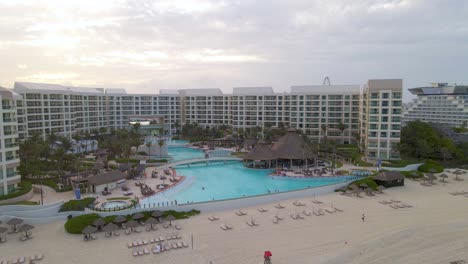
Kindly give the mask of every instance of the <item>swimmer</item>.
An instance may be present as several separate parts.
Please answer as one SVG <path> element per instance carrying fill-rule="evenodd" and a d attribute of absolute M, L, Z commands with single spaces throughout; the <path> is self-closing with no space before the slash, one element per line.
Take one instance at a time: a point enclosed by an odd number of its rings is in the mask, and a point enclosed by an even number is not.
<path fill-rule="evenodd" d="M 202 187 L 202 190 L 205 190 L 205 187 Z"/>

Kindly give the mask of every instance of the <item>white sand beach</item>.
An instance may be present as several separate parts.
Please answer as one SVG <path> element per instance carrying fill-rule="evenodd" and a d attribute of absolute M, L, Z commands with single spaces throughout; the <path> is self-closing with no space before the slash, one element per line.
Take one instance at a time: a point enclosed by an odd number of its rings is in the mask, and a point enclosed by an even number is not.
<path fill-rule="evenodd" d="M 20 242 L 17 235 L 9 235 L 7 243 L 0 244 L 0 259 L 7 259 L 41 253 L 45 256 L 42 263 L 99 263 L 103 264 L 128 263 L 195 263 L 252 264 L 263 263 L 263 252 L 268 249 L 273 253 L 272 262 L 276 264 L 303 263 L 445 263 L 462 259 L 468 261 L 468 198 L 463 195 L 453 196 L 447 192 L 468 191 L 468 181 L 454 181 L 454 176 L 449 173 L 448 183 L 437 182 L 435 186 L 427 187 L 413 181 L 406 181 L 406 186 L 386 190 L 384 194 L 361 198 L 343 196 L 336 193 L 316 197 L 322 204 L 312 203 L 312 197 L 299 200 L 307 205 L 298 207 L 291 204 L 296 200 L 280 202 L 286 209 L 277 209 L 271 204 L 242 209 L 248 216 L 237 216 L 234 210 L 212 213 L 203 213 L 189 219 L 176 221 L 183 228 L 178 232 L 183 236 L 181 241 L 190 242 L 192 234 L 194 239 L 193 248 L 176 249 L 157 255 L 132 256 L 132 250 L 127 247 L 127 242 L 148 239 L 176 232 L 173 228 L 165 229 L 161 227 L 156 231 L 106 238 L 103 233 L 97 233 L 98 239 L 94 241 L 84 242 L 81 235 L 72 235 L 65 233 L 62 222 L 38 225 L 33 230 L 34 238 L 25 242 Z M 316 210 L 333 206 L 345 211 L 321 216 L 311 215 L 295 221 L 288 214 Z M 395 209 L 378 202 L 391 199 L 400 201 L 414 207 Z M 256 227 L 251 227 L 244 223 L 252 217 L 260 224 Z M 234 230 L 223 231 L 219 226 L 226 223 L 232 225 Z M 272 223 L 275 213 L 285 218 L 277 224 Z M 220 217 L 219 221 L 210 221 L 206 218 L 213 215 Z M 262 214 L 256 210 L 261 207 L 269 211 Z M 363 213 L 366 217 L 364 222 L 360 219 Z"/>

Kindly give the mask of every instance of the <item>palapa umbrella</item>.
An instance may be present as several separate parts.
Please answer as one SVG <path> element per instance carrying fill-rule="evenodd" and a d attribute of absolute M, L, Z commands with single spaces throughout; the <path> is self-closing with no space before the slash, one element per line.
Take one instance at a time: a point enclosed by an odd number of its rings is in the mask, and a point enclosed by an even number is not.
<path fill-rule="evenodd" d="M 133 220 L 139 220 L 145 217 L 144 216 L 142 213 L 135 213 L 132 217 Z"/>
<path fill-rule="evenodd" d="M 456 175 L 456 176 L 455 180 L 459 181 L 462 179 L 458 178 L 458 176 L 464 173 L 460 170 L 454 170 L 456 171 L 451 172 Z"/>
<path fill-rule="evenodd" d="M 112 223 L 109 223 L 103 227 L 103 230 L 111 234 L 113 234 L 111 233 L 119 228 L 116 224 Z"/>
<path fill-rule="evenodd" d="M 134 230 L 132 229 L 138 226 L 139 224 L 138 222 L 134 220 L 131 220 L 126 223 L 126 224 L 129 228 L 130 226 L 130 231 Z"/>
<path fill-rule="evenodd" d="M 18 230 L 21 232 L 25 232 L 25 235 L 27 239 L 29 235 L 28 232 L 28 231 L 34 228 L 34 226 L 27 224 L 23 224 L 25 225 L 20 226 Z"/>
<path fill-rule="evenodd" d="M 145 223 L 146 224 L 150 224 L 151 228 L 153 228 L 153 224 L 157 224 L 158 222 L 159 221 L 155 218 L 151 217 L 147 219 Z"/>
<path fill-rule="evenodd" d="M 98 228 L 99 229 L 106 224 L 106 221 L 104 219 L 100 218 L 96 219 L 96 220 L 92 222 L 92 225 Z"/>
<path fill-rule="evenodd" d="M 119 215 L 115 217 L 113 221 L 113 223 L 121 224 L 122 223 L 127 221 L 126 217 L 122 216 L 123 215 Z"/>
<path fill-rule="evenodd" d="M 445 174 L 441 174 L 441 175 L 438 176 L 440 177 L 442 182 L 444 183 L 445 181 L 443 180 L 449 177 Z"/>
<path fill-rule="evenodd" d="M 368 185 L 365 183 L 361 183 L 359 186 L 359 187 L 364 188 L 368 188 Z"/>
<path fill-rule="evenodd" d="M 86 226 L 82 231 L 82 234 L 86 234 L 85 235 L 86 240 L 92 232 L 93 233 L 97 231 L 97 227 L 90 225 Z"/>
<path fill-rule="evenodd" d="M 9 225 L 12 225 L 13 226 L 13 230 L 15 233 L 17 229 L 17 225 L 21 224 L 22 222 L 23 224 L 23 220 L 18 218 L 13 218 L 7 221 L 8 226 Z"/>
<path fill-rule="evenodd" d="M 156 210 L 152 212 L 151 215 L 152 217 L 159 218 L 163 216 L 163 212 L 159 210 Z"/>
<path fill-rule="evenodd" d="M 377 188 L 377 190 L 378 190 L 380 194 L 381 192 L 382 194 L 383 190 L 387 189 L 382 185 L 379 185 Z"/>
<path fill-rule="evenodd" d="M 171 225 L 171 221 L 176 220 L 175 216 L 171 215 L 169 215 L 165 218 L 168 222 L 169 220 L 169 225 Z"/>

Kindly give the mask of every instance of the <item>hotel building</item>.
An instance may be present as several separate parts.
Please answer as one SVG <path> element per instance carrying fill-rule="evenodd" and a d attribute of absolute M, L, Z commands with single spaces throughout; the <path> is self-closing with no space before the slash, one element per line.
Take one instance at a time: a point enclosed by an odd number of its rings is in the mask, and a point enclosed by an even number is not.
<path fill-rule="evenodd" d="M 367 157 L 371 159 L 399 159 L 399 152 L 395 150 L 397 145 L 400 141 L 401 117 L 402 113 L 402 79 L 388 79 L 386 80 L 369 80 L 361 93 L 361 107 L 360 111 L 361 121 L 360 131 L 361 145 L 361 149 L 365 152 Z"/>
<path fill-rule="evenodd" d="M 459 127 L 468 123 L 468 86 L 456 85 L 449 85 L 446 83 L 434 83 L 428 87 L 420 87 L 408 89 L 411 93 L 417 96 L 414 100 L 405 106 L 403 112 L 403 118 L 402 122 L 404 126 L 407 122 L 419 120 L 423 122 L 427 122 L 443 124 L 453 127 Z"/>
<path fill-rule="evenodd" d="M 0 99 L 1 103 L 0 110 L 1 111 L 0 126 L 0 195 L 4 195 L 12 191 L 17 188 L 17 185 L 20 181 L 21 177 L 18 172 L 17 167 L 19 166 L 20 162 L 18 151 L 19 151 L 17 121 L 17 100 L 22 99 L 19 95 L 6 88 L 0 87 Z"/>

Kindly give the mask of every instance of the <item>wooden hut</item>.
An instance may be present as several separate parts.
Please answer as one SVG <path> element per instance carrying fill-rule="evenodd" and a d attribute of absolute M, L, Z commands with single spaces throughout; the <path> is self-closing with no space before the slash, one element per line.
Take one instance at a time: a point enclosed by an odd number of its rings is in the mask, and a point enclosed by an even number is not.
<path fill-rule="evenodd" d="M 374 181 L 378 184 L 376 185 L 381 185 L 387 188 L 399 186 L 404 186 L 404 175 L 397 171 L 387 171 L 379 173 L 375 176 L 373 176 Z"/>

